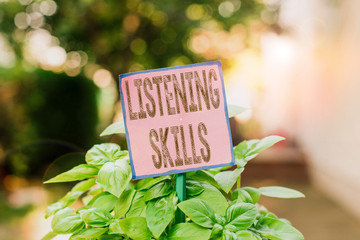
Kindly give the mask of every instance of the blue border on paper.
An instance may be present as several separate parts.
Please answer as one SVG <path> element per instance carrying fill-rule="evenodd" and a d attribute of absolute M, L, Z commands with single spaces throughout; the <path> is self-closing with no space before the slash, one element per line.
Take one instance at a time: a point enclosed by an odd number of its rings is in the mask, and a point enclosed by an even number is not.
<path fill-rule="evenodd" d="M 171 67 L 155 69 L 136 72 L 121 74 L 119 77 L 119 83 L 121 102 L 126 136 L 128 148 L 133 180 L 137 180 L 145 178 L 155 177 L 173 174 L 181 173 L 198 170 L 201 170 L 226 166 L 230 166 L 235 164 L 235 160 L 234 156 L 232 139 L 228 114 L 227 104 L 225 92 L 224 82 L 221 61 L 211 61 L 213 62 L 208 62 L 192 64 L 180 66 Z M 229 135 L 230 144 L 231 160 L 229 163 L 208 166 L 188 168 L 189 169 L 175 170 L 169 170 L 169 171 L 157 174 L 143 175 L 137 176 L 135 172 L 131 151 L 131 146 L 130 141 L 129 134 L 126 122 L 126 109 L 124 101 L 124 97 L 122 91 L 122 79 L 129 76 L 134 75 L 146 73 L 156 72 L 193 67 L 202 66 L 206 66 L 209 65 L 217 65 L 218 67 L 220 77 L 222 86 L 224 102 L 225 117 L 227 124 Z"/>

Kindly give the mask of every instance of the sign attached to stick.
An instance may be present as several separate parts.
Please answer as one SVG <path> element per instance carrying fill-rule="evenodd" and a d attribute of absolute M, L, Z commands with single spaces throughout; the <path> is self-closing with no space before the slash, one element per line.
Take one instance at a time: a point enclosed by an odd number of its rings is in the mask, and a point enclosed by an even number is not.
<path fill-rule="evenodd" d="M 133 180 L 151 177 L 185 172 L 197 170 L 232 165 L 234 164 L 234 157 L 233 153 L 221 65 L 220 61 L 210 62 L 130 73 L 120 75 L 120 92 L 128 146 L 133 176 Z"/>

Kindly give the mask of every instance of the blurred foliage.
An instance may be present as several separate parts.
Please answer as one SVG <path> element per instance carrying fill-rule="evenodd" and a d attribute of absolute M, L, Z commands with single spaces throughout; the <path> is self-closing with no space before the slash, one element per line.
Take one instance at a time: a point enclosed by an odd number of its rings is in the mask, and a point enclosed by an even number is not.
<path fill-rule="evenodd" d="M 254 44 L 254 39 L 250 36 L 249 31 L 259 31 L 265 26 L 259 19 L 263 6 L 262 2 L 253 0 L 175 1 L 162 0 L 152 1 L 130 0 L 87 0 L 65 1 L 39 0 L 0 1 L 0 54 L 4 53 L 0 63 L 0 93 L 5 95 L 0 96 L 0 160 L 2 153 L 6 160 L 6 174 L 10 172 L 24 176 L 43 173 L 48 164 L 63 154 L 84 149 L 96 141 L 95 137 L 97 120 L 96 88 L 91 80 L 98 69 L 107 69 L 116 80 L 118 74 L 132 71 L 222 59 L 224 68 L 231 64 L 226 55 L 232 53 L 232 46 L 223 51 L 221 47 L 227 41 L 213 37 L 224 36 L 230 39 L 235 31 L 240 37 L 233 39 L 240 50 Z M 55 59 L 50 59 L 49 51 L 56 51 Z M 201 36 L 195 42 L 194 36 Z M 50 48 L 43 48 L 48 43 Z M 72 55 L 77 62 L 73 63 Z M 40 37 L 34 38 L 37 33 Z"/>
<path fill-rule="evenodd" d="M 9 137 L 13 141 L 8 145 L 13 148 L 4 155 L 5 164 L 7 171 L 23 176 L 30 174 L 34 174 L 43 175 L 46 166 L 60 156 L 70 152 L 78 152 L 83 151 L 93 144 L 97 137 L 95 129 L 97 121 L 97 112 L 95 95 L 96 91 L 94 84 L 84 77 L 80 75 L 75 77 L 70 77 L 64 74 L 56 74 L 52 72 L 39 69 L 31 73 L 26 73 L 26 79 L 18 79 L 19 89 L 14 98 L 15 104 L 19 107 L 13 112 L 7 111 L 8 115 L 3 115 L 10 120 L 14 119 L 17 121 L 10 121 L 0 126 L 0 131 L 6 134 L 0 134 L 2 142 L 8 141 Z M 0 109 L 6 108 L 6 105 L 1 105 Z M 16 117 L 14 114 L 20 114 Z M 16 143 L 19 145 L 10 145 Z"/>

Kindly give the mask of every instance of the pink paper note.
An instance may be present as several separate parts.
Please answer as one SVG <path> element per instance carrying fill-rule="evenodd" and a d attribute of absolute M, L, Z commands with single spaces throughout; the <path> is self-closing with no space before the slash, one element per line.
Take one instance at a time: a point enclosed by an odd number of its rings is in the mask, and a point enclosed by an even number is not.
<path fill-rule="evenodd" d="M 151 70 L 120 75 L 120 92 L 128 146 L 133 175 L 133 179 L 140 179 L 144 178 L 178 173 L 230 165 L 234 165 L 234 157 L 233 153 L 221 65 L 220 61 Z"/>

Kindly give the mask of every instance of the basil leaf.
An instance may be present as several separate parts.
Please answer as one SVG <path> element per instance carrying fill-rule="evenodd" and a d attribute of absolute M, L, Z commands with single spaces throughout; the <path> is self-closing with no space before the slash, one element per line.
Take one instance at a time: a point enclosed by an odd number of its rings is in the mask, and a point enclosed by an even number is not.
<path fill-rule="evenodd" d="M 98 144 L 93 146 L 86 154 L 85 159 L 88 164 L 96 166 L 101 166 L 108 162 L 114 162 L 119 159 L 128 155 L 128 151 L 121 151 L 119 146 L 117 144 L 111 143 L 104 143 L 102 144 Z"/>
<path fill-rule="evenodd" d="M 161 182 L 148 189 L 144 194 L 144 197 L 145 201 L 149 201 L 153 199 L 169 195 L 173 190 L 173 188 L 170 181 L 161 181 Z"/>
<path fill-rule="evenodd" d="M 239 114 L 249 109 L 240 106 L 231 104 L 227 104 L 228 112 L 228 117 L 230 118 Z"/>
<path fill-rule="evenodd" d="M 207 183 L 202 183 L 204 190 L 202 193 L 194 197 L 194 198 L 203 200 L 205 202 L 217 213 L 221 215 L 225 215 L 225 212 L 229 204 L 223 194 L 215 187 Z"/>
<path fill-rule="evenodd" d="M 204 191 L 204 187 L 202 186 L 200 182 L 191 180 L 187 180 L 186 183 L 186 192 L 187 196 L 195 196 L 200 194 Z"/>
<path fill-rule="evenodd" d="M 77 183 L 71 190 L 71 191 L 67 193 L 64 197 L 59 200 L 64 206 L 65 207 L 69 206 L 75 202 L 80 196 L 90 188 L 95 185 L 96 180 L 93 178 Z"/>
<path fill-rule="evenodd" d="M 70 214 L 72 213 L 74 209 L 70 208 L 65 208 L 60 210 L 54 215 L 54 216 L 51 222 L 51 225 L 54 232 L 58 234 L 64 234 L 76 232 L 82 229 L 85 225 L 83 221 L 78 214 Z"/>
<path fill-rule="evenodd" d="M 100 236 L 99 240 L 121 240 L 125 239 L 125 238 L 119 235 L 115 234 L 105 234 L 101 236 Z"/>
<path fill-rule="evenodd" d="M 137 192 L 135 194 L 132 202 L 130 208 L 126 214 L 126 217 L 139 216 L 145 217 L 146 216 L 146 212 L 145 210 L 146 206 L 143 193 Z"/>
<path fill-rule="evenodd" d="M 269 197 L 284 198 L 302 198 L 306 196 L 300 192 L 299 191 L 284 187 L 276 186 L 270 186 L 268 187 L 262 187 L 258 189 L 261 194 Z"/>
<path fill-rule="evenodd" d="M 223 226 L 217 223 L 213 226 L 211 233 L 210 239 L 217 239 L 221 238 L 223 231 Z"/>
<path fill-rule="evenodd" d="M 147 225 L 155 238 L 159 238 L 160 236 L 175 216 L 176 204 L 177 201 L 176 196 L 176 192 L 166 197 L 156 199 L 149 202 L 146 207 L 146 219 Z"/>
<path fill-rule="evenodd" d="M 57 236 L 59 234 L 52 232 L 50 232 L 46 234 L 41 240 L 50 240 Z"/>
<path fill-rule="evenodd" d="M 193 223 L 180 223 L 175 225 L 171 228 L 167 237 L 168 240 L 189 240 L 193 239 L 200 240 L 208 240 L 210 236 L 211 232 L 211 230 L 201 227 Z"/>
<path fill-rule="evenodd" d="M 84 239 L 97 239 L 102 235 L 107 232 L 107 229 L 105 228 L 86 228 L 88 229 L 84 229 L 79 232 L 76 233 L 71 236 L 69 240 Z"/>
<path fill-rule="evenodd" d="M 295 228 L 289 224 L 286 223 L 278 219 L 273 218 L 263 217 L 264 218 L 260 218 L 255 227 L 257 231 L 261 236 L 269 239 L 292 240 L 303 240 L 304 238 L 302 234 Z"/>
<path fill-rule="evenodd" d="M 237 189 L 233 191 L 232 196 L 232 200 L 238 203 L 243 202 L 249 203 L 253 203 L 253 200 L 251 196 L 248 192 L 241 188 L 242 189 Z"/>
<path fill-rule="evenodd" d="M 127 212 L 129 209 L 132 203 L 134 196 L 136 192 L 134 189 L 128 189 L 124 191 L 123 191 L 120 197 L 115 204 L 114 211 L 115 217 L 118 218 L 124 217 Z"/>
<path fill-rule="evenodd" d="M 234 149 L 235 163 L 240 167 L 244 167 L 248 161 L 249 161 L 254 158 L 262 151 L 270 147 L 276 143 L 280 141 L 284 140 L 284 138 L 279 136 L 269 136 L 260 140 L 256 139 L 254 140 L 244 141 L 237 145 Z"/>
<path fill-rule="evenodd" d="M 123 191 L 127 186 L 129 183 L 131 179 L 131 169 L 129 163 L 125 160 L 121 159 L 114 162 L 108 162 L 102 166 L 98 174 L 97 182 L 107 191 L 111 193 L 117 197 L 121 197 L 120 196 Z"/>
<path fill-rule="evenodd" d="M 237 240 L 237 235 L 234 233 L 230 231 L 226 230 L 224 230 L 223 233 L 222 238 L 220 239 L 225 240 Z"/>
<path fill-rule="evenodd" d="M 109 226 L 109 234 L 125 234 L 125 233 L 121 228 L 118 220 L 114 220 L 116 221 L 111 222 Z"/>
<path fill-rule="evenodd" d="M 278 136 L 272 135 L 274 136 L 269 136 L 257 141 L 255 145 L 253 145 L 252 149 L 248 152 L 247 157 L 257 154 L 266 149 L 272 146 L 278 142 L 285 140 L 285 138 L 280 136 Z"/>
<path fill-rule="evenodd" d="M 125 133 L 125 128 L 123 120 L 118 122 L 113 123 L 107 127 L 106 128 L 100 135 L 101 136 L 105 136 L 115 134 L 121 133 Z"/>
<path fill-rule="evenodd" d="M 144 190 L 148 189 L 158 183 L 166 180 L 170 180 L 171 179 L 169 175 L 155 178 L 146 178 L 139 181 L 136 185 L 136 189 L 139 190 Z"/>
<path fill-rule="evenodd" d="M 95 184 L 95 179 L 93 178 L 78 183 L 72 188 L 70 192 L 69 192 L 61 199 L 59 201 L 52 204 L 47 207 L 45 217 L 46 219 L 50 216 L 54 214 L 59 210 L 69 206 L 78 199 L 81 195 Z"/>
<path fill-rule="evenodd" d="M 251 187 L 243 187 L 242 190 L 246 191 L 250 196 L 252 200 L 252 203 L 256 204 L 258 201 L 261 195 L 259 191 L 255 188 Z"/>
<path fill-rule="evenodd" d="M 210 228 L 212 228 L 216 222 L 215 216 L 215 212 L 213 211 L 209 205 L 208 205 L 203 201 L 199 199 L 194 198 L 182 202 L 178 204 L 178 207 L 194 222 L 199 225 L 203 227 Z"/>
<path fill-rule="evenodd" d="M 112 217 L 109 212 L 103 209 L 99 208 L 91 208 L 87 209 L 79 210 L 80 216 L 87 225 L 94 227 L 104 227 L 109 225 L 109 221 L 113 218 Z"/>
<path fill-rule="evenodd" d="M 216 187 L 216 188 L 220 188 L 220 187 L 216 181 L 215 182 L 214 175 L 209 172 L 210 171 L 204 170 L 200 170 L 202 171 L 195 171 L 186 173 L 187 179 L 195 180 L 201 182 L 205 182 L 210 184 Z"/>
<path fill-rule="evenodd" d="M 96 167 L 88 165 L 89 164 L 81 164 L 71 169 L 66 172 L 60 174 L 55 177 L 48 180 L 43 183 L 48 183 L 67 182 L 76 181 L 85 179 L 90 178 L 94 176 L 98 173 L 98 169 Z"/>
<path fill-rule="evenodd" d="M 231 225 L 236 227 L 238 231 L 239 230 L 245 230 L 249 228 L 254 222 L 256 218 L 257 214 L 257 209 L 255 205 L 248 203 L 236 203 L 229 206 L 229 207 L 226 211 L 226 217 L 227 225 Z"/>
<path fill-rule="evenodd" d="M 214 178 L 222 189 L 227 193 L 230 191 L 236 182 L 241 173 L 243 172 L 244 168 L 237 168 L 234 170 L 224 171 L 217 174 L 216 174 Z"/>
<path fill-rule="evenodd" d="M 45 217 L 46 219 L 50 216 L 54 214 L 61 209 L 63 209 L 65 207 L 65 203 L 61 202 L 56 202 L 48 206 L 46 210 Z"/>
<path fill-rule="evenodd" d="M 152 237 L 151 233 L 147 226 L 146 219 L 143 217 L 131 217 L 120 220 L 119 219 L 119 223 L 121 228 L 126 234 L 128 236 L 132 239 L 137 240 L 150 240 Z"/>
<path fill-rule="evenodd" d="M 116 202 L 118 199 L 117 197 L 107 192 L 103 192 L 96 196 L 86 205 L 90 206 L 88 207 L 101 208 L 109 212 L 113 210 Z"/>
<path fill-rule="evenodd" d="M 255 236 L 254 236 L 252 232 L 244 230 L 236 232 L 237 239 L 252 240 L 256 240 L 259 239 Z"/>

